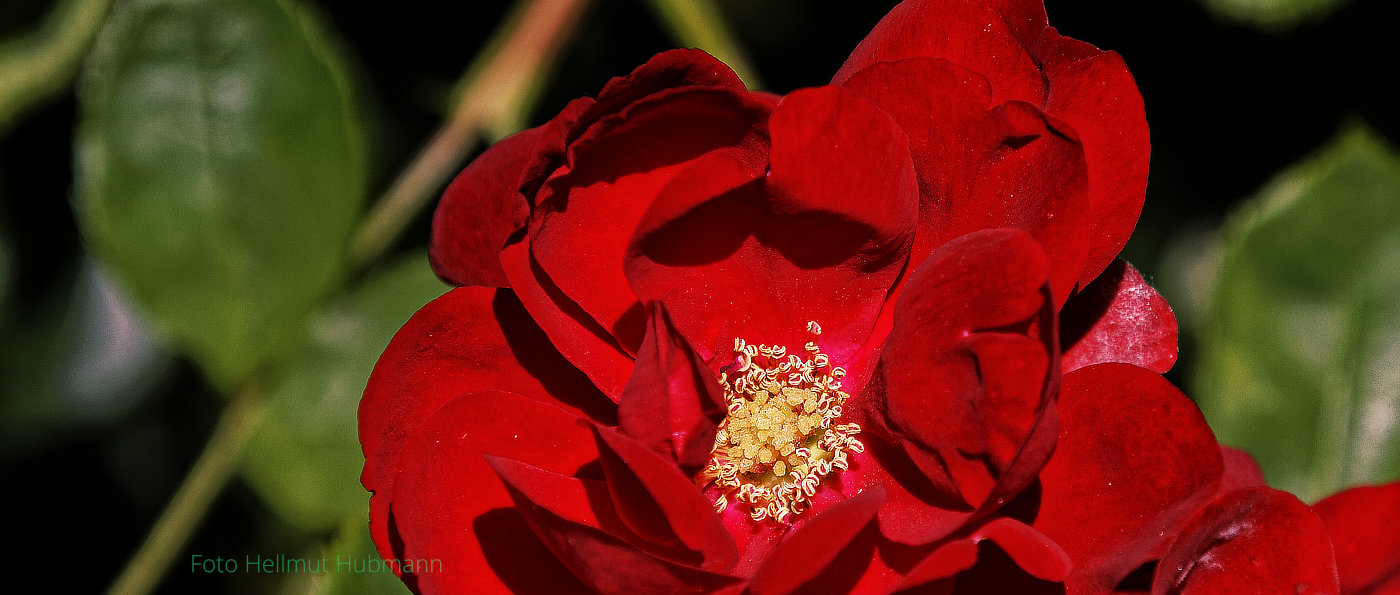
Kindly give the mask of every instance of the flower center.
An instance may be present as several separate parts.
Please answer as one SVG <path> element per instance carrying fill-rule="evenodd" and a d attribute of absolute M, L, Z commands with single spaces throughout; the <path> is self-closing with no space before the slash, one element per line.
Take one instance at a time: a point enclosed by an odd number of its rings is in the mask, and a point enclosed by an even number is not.
<path fill-rule="evenodd" d="M 846 370 L 831 365 L 814 341 L 806 343 L 807 359 L 788 353 L 786 346 L 752 345 L 737 337 L 735 343 L 736 363 L 722 371 L 720 380 L 728 412 L 718 429 L 710 460 L 695 480 L 701 489 L 713 482 L 721 492 L 714 506 L 722 512 L 732 499 L 747 504 L 751 518 L 759 521 L 770 517 L 781 523 L 809 507 L 813 496 L 825 476 L 848 467 L 847 452 L 863 452 L 864 446 L 855 436 L 862 430 L 857 423 L 836 424 L 848 394 L 839 390 Z M 807 329 L 815 336 L 822 332 L 817 322 L 810 322 Z"/>

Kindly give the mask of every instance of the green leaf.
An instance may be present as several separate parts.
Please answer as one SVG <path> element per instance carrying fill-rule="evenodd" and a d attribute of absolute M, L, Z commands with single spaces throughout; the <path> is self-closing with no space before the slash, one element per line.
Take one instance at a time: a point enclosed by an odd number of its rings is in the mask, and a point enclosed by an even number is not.
<path fill-rule="evenodd" d="M 327 563 L 327 573 L 316 576 L 310 588 L 304 591 L 313 595 L 381 595 L 406 594 L 410 591 L 394 573 L 386 567 L 372 565 L 368 560 L 381 558 L 370 537 L 368 527 L 368 506 L 362 506 L 361 514 L 349 517 L 342 525 L 335 538 L 323 553 Z"/>
<path fill-rule="evenodd" d="M 1352 0 L 1200 0 L 1205 7 L 1219 17 L 1249 25 L 1265 31 L 1280 32 L 1310 21 L 1319 20 Z"/>
<path fill-rule="evenodd" d="M 200 365 L 217 386 L 227 391 L 283 344 L 302 316 L 339 281 L 344 269 L 343 249 L 365 196 L 365 140 L 342 64 L 313 18 L 278 0 L 136 0 L 121 4 L 101 32 L 80 83 L 81 121 L 76 143 L 76 213 L 89 248 L 112 270 L 140 307 Z"/>
<path fill-rule="evenodd" d="M 1196 398 L 1222 442 L 1245 448 L 1258 458 L 1271 485 L 1294 492 L 1310 501 L 1352 484 L 1393 480 L 1400 474 L 1400 157 L 1369 131 L 1358 128 L 1342 135 L 1321 153 L 1277 178 L 1232 219 L 1226 230 L 1220 271 L 1201 333 L 1201 359 L 1196 374 Z"/>
<path fill-rule="evenodd" d="M 273 510 L 289 522 L 311 531 L 334 528 L 346 515 L 364 507 L 369 495 L 358 481 L 363 462 L 357 434 L 357 407 L 373 365 L 398 328 L 419 308 L 447 289 L 432 273 L 425 255 L 419 254 L 378 274 L 312 318 L 300 345 L 281 363 L 284 371 L 269 389 L 269 407 L 261 426 L 250 442 L 244 468 L 245 476 Z"/>

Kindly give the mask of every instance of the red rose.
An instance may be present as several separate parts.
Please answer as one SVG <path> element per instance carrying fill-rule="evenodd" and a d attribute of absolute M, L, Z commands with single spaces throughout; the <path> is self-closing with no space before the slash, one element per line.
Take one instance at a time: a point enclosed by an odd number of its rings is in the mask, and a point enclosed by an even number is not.
<path fill-rule="evenodd" d="M 1128 239 L 1142 207 L 1150 146 L 1141 97 L 1120 56 L 1060 35 L 1048 25 L 1041 2 L 1008 0 L 988 2 L 944 1 L 903 1 L 875 27 L 833 78 L 833 83 L 858 91 L 892 115 L 909 136 L 922 191 L 921 228 L 935 245 L 977 227 L 1012 226 L 1027 230 L 1045 246 L 1054 268 L 1052 279 L 1057 298 L 1063 300 L 1074 285 L 1087 285 L 1111 262 Z"/>
<path fill-rule="evenodd" d="M 449 187 L 434 222 L 430 256 L 440 276 L 462 286 L 425 307 L 399 331 L 375 368 L 359 412 L 373 538 L 409 586 L 420 592 L 791 592 L 812 590 L 875 592 L 921 587 L 940 592 L 1108 592 L 1144 564 L 1199 555 L 1198 539 L 1239 515 L 1294 509 L 1263 492 L 1238 492 L 1254 479 L 1218 446 L 1193 403 L 1159 376 L 1176 358 L 1176 327 L 1169 308 L 1132 268 L 1115 259 L 1140 211 L 1148 148 L 1140 97 L 1120 59 L 1054 33 L 1038 2 L 947 2 L 902 3 L 881 23 L 829 85 L 777 97 L 748 91 L 726 67 L 698 50 L 667 51 L 541 126 L 508 138 L 484 152 Z"/>
<path fill-rule="evenodd" d="M 1313 509 L 1322 520 L 1333 542 L 1342 593 L 1349 595 L 1400 595 L 1400 480 L 1385 485 L 1355 487 L 1330 496 L 1313 505 Z"/>

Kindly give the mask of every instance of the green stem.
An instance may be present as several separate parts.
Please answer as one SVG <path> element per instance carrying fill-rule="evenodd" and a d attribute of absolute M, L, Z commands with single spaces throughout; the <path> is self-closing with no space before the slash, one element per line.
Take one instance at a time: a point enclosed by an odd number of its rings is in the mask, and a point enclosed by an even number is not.
<path fill-rule="evenodd" d="M 517 129 L 533 105 L 539 82 L 551 68 L 571 30 L 583 14 L 590 0 L 533 0 L 515 6 L 509 17 L 464 76 L 456 104 L 446 122 L 379 200 L 352 237 L 349 254 L 353 266 L 362 267 L 384 253 L 416 215 L 436 196 L 484 134 L 498 138 Z"/>
<path fill-rule="evenodd" d="M 25 37 L 0 44 L 0 92 L 0 132 L 4 131 L 29 107 L 67 88 L 111 8 L 112 0 L 65 0 L 52 10 L 39 30 Z"/>
<path fill-rule="evenodd" d="M 247 444 L 261 421 L 264 410 L 260 392 L 254 385 L 248 385 L 233 398 L 221 416 L 207 445 L 155 524 L 141 547 L 132 557 L 109 591 L 112 595 L 145 594 L 152 590 L 183 547 L 224 487 L 238 469 Z"/>
<path fill-rule="evenodd" d="M 718 8 L 712 0 L 648 0 L 654 10 L 679 44 L 704 50 L 728 65 L 750 89 L 763 89 L 763 84 L 748 60 L 747 55 L 731 34 Z"/>

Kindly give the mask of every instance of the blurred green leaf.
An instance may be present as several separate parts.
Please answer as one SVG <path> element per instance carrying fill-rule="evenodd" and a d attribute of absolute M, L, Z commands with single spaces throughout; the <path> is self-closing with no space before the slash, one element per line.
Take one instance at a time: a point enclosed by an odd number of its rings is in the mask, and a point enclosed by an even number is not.
<path fill-rule="evenodd" d="M 1235 216 L 1226 230 L 1218 282 L 1201 330 L 1202 360 L 1196 371 L 1196 396 L 1221 442 L 1245 448 L 1258 458 L 1270 483 L 1310 501 L 1355 483 L 1387 481 L 1400 477 L 1400 157 L 1368 130 L 1357 128 L 1343 134 L 1318 155 L 1276 179 Z"/>
<path fill-rule="evenodd" d="M 408 594 L 409 590 L 392 571 L 374 572 L 355 572 L 356 568 L 368 570 L 369 564 L 365 561 L 371 558 L 381 559 L 370 537 L 368 527 L 368 506 L 362 506 L 362 513 L 347 518 L 329 546 L 322 554 L 327 560 L 327 572 L 313 577 L 312 586 L 303 592 L 313 595 L 381 595 Z"/>
<path fill-rule="evenodd" d="M 100 34 L 81 81 L 75 172 L 78 177 L 75 206 L 88 246 L 105 262 L 161 331 L 173 337 L 226 392 L 264 358 L 284 345 L 299 319 L 340 280 L 344 266 L 343 250 L 365 195 L 365 140 L 343 64 L 312 17 L 279 0 L 137 0 L 120 5 Z"/>
<path fill-rule="evenodd" d="M 419 254 L 383 271 L 312 318 L 301 344 L 281 363 L 285 371 L 270 388 L 268 409 L 261 426 L 250 443 L 243 473 L 278 515 L 304 529 L 315 531 L 333 528 L 347 515 L 364 508 L 369 497 L 358 481 L 363 462 L 357 434 L 357 408 L 369 374 L 391 337 L 417 309 L 447 290 L 428 267 L 426 255 Z"/>
<path fill-rule="evenodd" d="M 1224 18 L 1249 25 L 1265 31 L 1282 31 L 1311 20 L 1318 20 L 1352 0 L 1200 0 L 1213 13 Z"/>
<path fill-rule="evenodd" d="M 17 305 L 3 328 L 5 340 L 0 346 L 0 404 L 0 435 L 7 437 L 0 445 L 0 454 L 6 457 L 24 453 L 72 431 L 96 426 L 121 417 L 139 402 L 164 378 L 173 358 L 156 343 L 109 280 L 91 259 L 83 258 L 75 274 L 70 274 L 34 308 Z"/>

